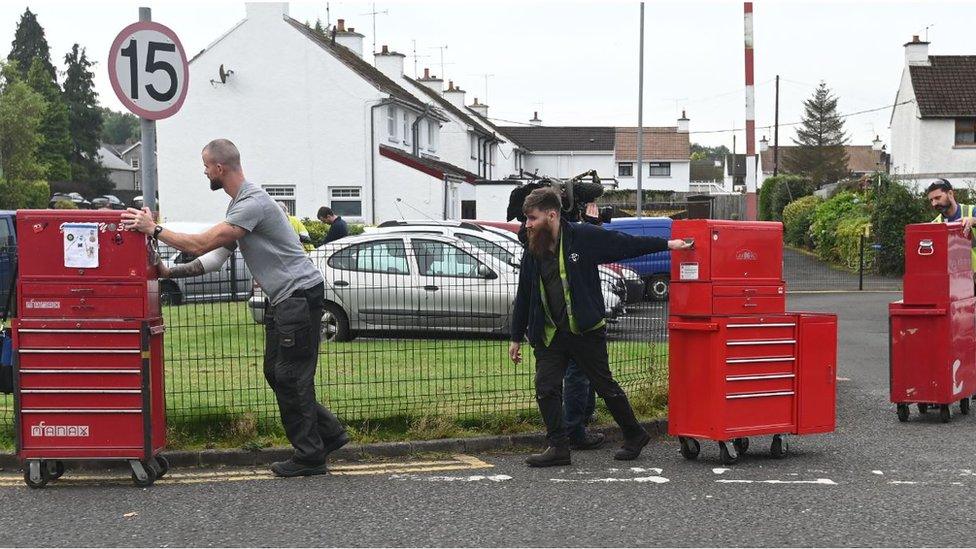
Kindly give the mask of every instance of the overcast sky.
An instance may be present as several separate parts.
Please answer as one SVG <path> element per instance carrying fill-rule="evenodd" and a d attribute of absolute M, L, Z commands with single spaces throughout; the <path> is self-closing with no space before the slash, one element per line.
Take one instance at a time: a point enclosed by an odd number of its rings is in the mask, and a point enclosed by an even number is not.
<path fill-rule="evenodd" d="M 525 123 L 537 110 L 546 125 L 637 125 L 639 2 L 448 1 L 380 1 L 376 2 L 376 29 L 377 43 L 407 54 L 406 71 L 412 75 L 414 41 L 420 73 L 426 65 L 440 76 L 440 46 L 444 46 L 445 76 L 458 84 L 490 105 L 490 118 Z M 773 133 L 760 127 L 773 124 L 775 75 L 780 74 L 780 122 L 785 125 L 800 120 L 802 104 L 822 79 L 837 93 L 842 114 L 892 105 L 904 62 L 903 44 L 929 26 L 930 54 L 976 54 L 973 25 L 976 20 L 976 2 L 791 2 L 755 1 L 757 138 Z M 732 147 L 732 128 L 737 129 L 739 152 L 744 150 L 743 4 L 735 1 L 687 2 L 647 2 L 645 10 L 645 125 L 674 125 L 683 107 L 691 120 L 692 142 Z M 6 58 L 18 19 L 26 7 L 37 13 L 52 49 L 52 60 L 63 69 L 63 56 L 76 41 L 96 60 L 96 85 L 103 105 L 122 110 L 110 87 L 104 61 L 113 38 L 126 25 L 138 19 L 138 5 L 151 6 L 154 19 L 174 29 L 191 57 L 245 16 L 243 1 L 106 1 L 4 0 L 0 5 L 0 55 Z M 328 3 L 332 22 L 341 17 L 366 36 L 365 49 L 369 51 L 373 40 L 371 3 L 347 1 L 315 2 L 290 2 L 290 13 L 295 19 L 326 22 Z M 890 108 L 847 118 L 846 127 L 853 144 L 869 144 L 876 133 L 887 143 Z M 788 145 L 793 134 L 791 126 L 781 126 L 780 143 Z"/>

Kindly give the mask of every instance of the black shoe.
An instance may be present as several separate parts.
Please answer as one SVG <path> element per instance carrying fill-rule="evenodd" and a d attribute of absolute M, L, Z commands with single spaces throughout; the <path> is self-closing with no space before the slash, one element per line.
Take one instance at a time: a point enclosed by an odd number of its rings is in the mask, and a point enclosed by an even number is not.
<path fill-rule="evenodd" d="M 271 465 L 271 470 L 276 476 L 283 477 L 288 477 L 307 476 L 325 474 L 328 472 L 327 467 L 325 462 L 317 465 L 307 464 L 296 462 L 293 458 L 285 461 L 276 462 Z"/>
<path fill-rule="evenodd" d="M 631 440 L 626 440 L 621 448 L 614 454 L 614 460 L 628 461 L 636 459 L 640 454 L 643 448 L 650 442 L 651 438 L 649 434 L 645 432 L 638 438 Z"/>
<path fill-rule="evenodd" d="M 345 430 L 337 436 L 326 442 L 324 446 L 324 452 L 325 456 L 339 449 L 349 443 L 350 440 Z"/>
<path fill-rule="evenodd" d="M 525 459 L 525 463 L 531 467 L 541 467 L 562 466 L 571 465 L 570 449 L 567 445 L 560 447 L 548 447 L 543 453 L 531 455 Z"/>
<path fill-rule="evenodd" d="M 601 433 L 585 433 L 584 438 L 580 440 L 571 441 L 570 448 L 574 450 L 590 450 L 599 448 L 605 443 L 605 435 Z"/>

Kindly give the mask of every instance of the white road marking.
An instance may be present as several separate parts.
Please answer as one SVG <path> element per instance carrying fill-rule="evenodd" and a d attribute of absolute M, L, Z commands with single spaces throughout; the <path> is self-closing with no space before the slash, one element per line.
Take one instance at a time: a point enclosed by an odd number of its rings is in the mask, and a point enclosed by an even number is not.
<path fill-rule="evenodd" d="M 722 474 L 731 470 L 732 469 L 726 468 L 713 468 L 712 471 L 714 474 L 718 475 Z"/>
<path fill-rule="evenodd" d="M 916 481 L 910 481 L 892 480 L 894 481 L 889 481 L 888 484 L 895 485 L 916 485 L 920 483 Z"/>
<path fill-rule="evenodd" d="M 877 470 L 872 470 L 871 472 L 876 475 L 884 475 L 883 471 Z"/>
<path fill-rule="evenodd" d="M 474 475 L 462 477 L 460 476 L 427 476 L 412 474 L 394 474 L 389 477 L 390 480 L 405 480 L 435 482 L 478 482 L 482 481 L 499 482 L 503 482 L 514 478 L 507 475 Z"/>
<path fill-rule="evenodd" d="M 627 478 L 609 478 L 587 479 L 569 479 L 551 478 L 550 482 L 567 483 L 615 483 L 619 482 L 648 483 L 661 484 L 671 482 L 668 478 L 654 475 L 656 476 Z"/>
<path fill-rule="evenodd" d="M 779 484 L 805 484 L 828 485 L 837 485 L 837 483 L 828 478 L 818 478 L 820 479 L 806 481 L 802 480 L 792 481 L 794 480 L 778 480 L 774 479 L 768 480 L 757 480 L 735 479 L 721 479 L 714 481 L 717 483 L 741 483 L 745 484 L 752 483 Z"/>

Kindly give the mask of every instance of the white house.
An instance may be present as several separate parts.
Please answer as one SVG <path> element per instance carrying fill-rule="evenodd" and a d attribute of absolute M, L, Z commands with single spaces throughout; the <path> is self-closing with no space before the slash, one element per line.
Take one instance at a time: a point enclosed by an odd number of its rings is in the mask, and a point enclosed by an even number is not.
<path fill-rule="evenodd" d="M 905 44 L 905 64 L 890 121 L 891 140 L 890 169 L 893 176 L 914 186 L 925 186 L 936 178 L 946 178 L 958 187 L 976 184 L 976 56 L 934 56 L 928 54 L 928 43 L 914 36 L 912 41 Z"/>
<path fill-rule="evenodd" d="M 199 153 L 209 140 L 223 136 L 237 143 L 248 178 L 288 205 L 297 216 L 314 218 L 319 206 L 328 205 L 348 220 L 375 223 L 394 218 L 460 218 L 462 196 L 479 175 L 442 159 L 442 126 L 452 121 L 434 101 L 421 99 L 385 74 L 403 58 L 383 51 L 376 60 L 382 71 L 363 59 L 363 36 L 340 20 L 331 37 L 322 36 L 288 16 L 288 3 L 246 3 L 246 17 L 190 61 L 190 90 L 180 113 L 157 124 L 160 209 L 166 221 L 215 221 L 221 219 L 227 203 L 227 196 L 209 190 Z M 228 76 L 223 84 L 217 76 L 222 67 Z"/>
<path fill-rule="evenodd" d="M 130 166 L 111 149 L 102 144 L 97 152 L 98 157 L 101 164 L 107 171 L 108 179 L 112 182 L 115 189 L 124 190 L 131 190 L 136 189 L 139 173 L 137 167 Z"/>

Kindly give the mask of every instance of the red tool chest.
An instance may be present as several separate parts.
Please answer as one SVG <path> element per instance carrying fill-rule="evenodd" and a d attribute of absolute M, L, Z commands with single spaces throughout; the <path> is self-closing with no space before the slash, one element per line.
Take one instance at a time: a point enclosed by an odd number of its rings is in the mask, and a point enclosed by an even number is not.
<path fill-rule="evenodd" d="M 771 451 L 775 457 L 783 457 L 787 450 L 782 434 L 798 435 L 831 432 L 835 426 L 836 365 L 836 315 L 809 313 L 782 313 L 773 315 L 714 317 L 702 320 L 673 317 L 669 323 L 669 434 L 679 437 L 683 456 L 694 459 L 700 450 L 697 438 L 719 441 L 723 461 L 730 465 L 748 448 L 748 436 L 774 435 Z"/>
<path fill-rule="evenodd" d="M 680 316 L 697 316 L 780 313 L 785 311 L 785 285 L 782 279 L 782 245 L 783 231 L 782 224 L 774 222 L 746 222 L 715 220 L 676 220 L 672 226 L 672 239 L 693 239 L 696 245 L 692 250 L 671 250 L 670 314 Z"/>
<path fill-rule="evenodd" d="M 122 229 L 119 211 L 22 210 L 17 213 L 20 273 L 18 282 L 19 316 L 14 325 L 16 433 L 19 457 L 26 462 L 25 480 L 30 487 L 40 487 L 64 474 L 64 460 L 118 459 L 129 461 L 136 485 L 147 486 L 166 473 L 169 464 L 158 453 L 165 445 L 165 418 L 163 352 L 164 325 L 160 315 L 158 287 L 151 249 L 146 235 Z"/>
<path fill-rule="evenodd" d="M 971 397 L 976 391 L 976 303 L 972 275 L 971 252 L 972 241 L 963 233 L 959 223 L 907 225 L 905 232 L 905 267 L 903 300 L 889 304 L 889 351 L 890 397 L 900 421 L 909 421 L 911 403 L 924 415 L 931 409 L 938 408 L 942 422 L 951 421 L 951 404 L 958 402 L 962 414 L 969 414 Z"/>

